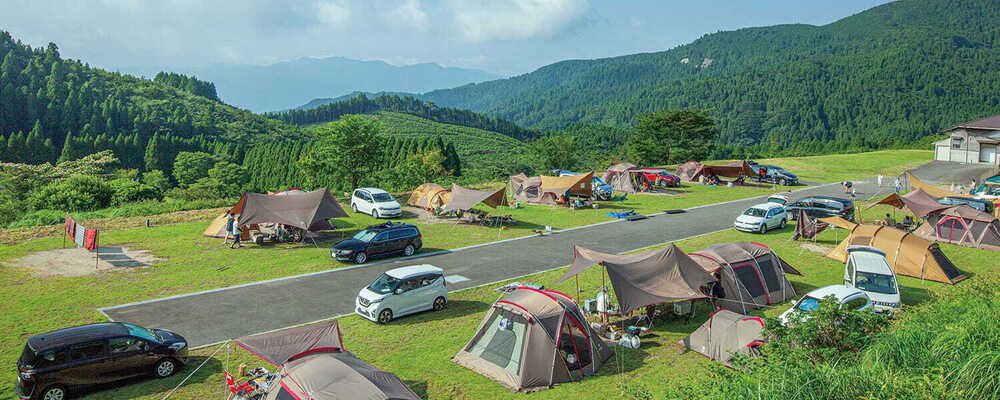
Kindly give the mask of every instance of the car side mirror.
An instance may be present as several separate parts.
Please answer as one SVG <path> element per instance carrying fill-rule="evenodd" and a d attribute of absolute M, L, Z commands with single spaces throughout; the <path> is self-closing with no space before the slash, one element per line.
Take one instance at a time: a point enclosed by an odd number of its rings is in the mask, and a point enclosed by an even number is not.
<path fill-rule="evenodd" d="M 403 289 L 402 288 L 398 288 L 393 292 L 397 295 L 401 295 L 403 293 Z"/>

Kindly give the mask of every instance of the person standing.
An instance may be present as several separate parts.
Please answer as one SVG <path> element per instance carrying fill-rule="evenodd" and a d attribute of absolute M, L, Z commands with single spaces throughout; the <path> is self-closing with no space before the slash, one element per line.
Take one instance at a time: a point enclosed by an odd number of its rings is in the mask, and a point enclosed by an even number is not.
<path fill-rule="evenodd" d="M 596 308 L 601 320 L 601 324 L 607 325 L 609 320 L 610 304 L 610 297 L 608 293 L 608 286 L 603 286 L 598 294 L 596 298 Z"/>
<path fill-rule="evenodd" d="M 884 175 L 883 174 L 879 174 L 877 177 L 877 183 L 880 188 L 883 184 Z"/>
<path fill-rule="evenodd" d="M 901 192 L 902 190 L 902 182 L 898 176 L 895 180 L 895 191 L 897 194 Z"/>
<path fill-rule="evenodd" d="M 232 222 L 230 226 L 230 232 L 233 237 L 233 242 L 230 246 L 230 248 L 242 247 L 241 240 L 241 231 L 238 223 L 235 219 L 235 216 L 231 216 L 230 221 Z"/>

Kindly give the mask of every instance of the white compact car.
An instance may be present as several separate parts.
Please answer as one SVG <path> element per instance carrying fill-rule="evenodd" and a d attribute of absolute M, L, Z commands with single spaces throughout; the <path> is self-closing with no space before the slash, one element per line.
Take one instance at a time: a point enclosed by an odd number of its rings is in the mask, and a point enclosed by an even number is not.
<path fill-rule="evenodd" d="M 901 308 L 901 298 L 896 276 L 885 258 L 885 253 L 876 248 L 865 246 L 849 246 L 847 250 L 849 254 L 844 275 L 844 285 L 853 287 L 866 293 L 872 301 L 875 312 L 893 312 Z"/>
<path fill-rule="evenodd" d="M 444 271 L 440 268 L 425 264 L 398 268 L 385 272 L 367 287 L 360 291 L 356 300 L 356 313 L 369 320 L 384 324 L 395 318 L 427 310 L 441 310 L 446 307 L 448 299 L 448 292 L 444 276 Z"/>
<path fill-rule="evenodd" d="M 788 218 L 783 205 L 771 202 L 756 205 L 744 211 L 736 220 L 733 227 L 739 231 L 765 233 L 769 230 L 775 228 L 782 229 L 785 227 Z"/>
<path fill-rule="evenodd" d="M 351 202 L 352 211 L 368 214 L 375 218 L 390 217 L 397 217 L 401 215 L 401 206 L 389 193 L 381 189 L 375 188 L 360 188 L 353 191 Z"/>
<path fill-rule="evenodd" d="M 861 310 L 871 308 L 871 301 L 867 294 L 853 287 L 844 285 L 832 285 L 816 289 L 808 293 L 802 298 L 794 304 L 794 306 L 780 315 L 779 319 L 783 324 L 787 324 L 792 320 L 792 315 L 803 313 L 802 320 L 809 319 L 808 313 L 818 308 L 822 299 L 831 295 L 835 296 L 841 308 L 845 308 Z"/>

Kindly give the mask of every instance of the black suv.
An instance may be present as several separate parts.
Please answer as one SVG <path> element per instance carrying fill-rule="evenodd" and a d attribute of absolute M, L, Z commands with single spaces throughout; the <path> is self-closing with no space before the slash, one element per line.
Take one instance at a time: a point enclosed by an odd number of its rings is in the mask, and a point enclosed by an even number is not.
<path fill-rule="evenodd" d="M 187 343 L 183 337 L 167 330 L 144 328 L 133 324 L 113 322 L 85 325 L 63 329 L 30 337 L 17 363 L 18 375 L 16 390 L 21 399 L 57 400 L 66 399 L 68 390 L 86 386 L 111 382 L 132 377 L 151 374 L 159 378 L 165 378 L 175 373 L 187 360 Z"/>
<path fill-rule="evenodd" d="M 785 205 L 786 211 L 793 220 L 797 210 L 804 210 L 808 216 L 815 218 L 821 218 L 835 216 L 839 216 L 853 222 L 855 210 L 853 201 L 836 197 L 826 196 L 810 196 Z"/>
<path fill-rule="evenodd" d="M 395 254 L 412 255 L 421 248 L 422 244 L 420 231 L 416 226 L 404 223 L 387 222 L 383 224 L 370 226 L 354 235 L 351 239 L 342 240 L 334 245 L 331 251 L 331 256 L 342 261 L 350 260 L 361 265 L 370 258 Z"/>
<path fill-rule="evenodd" d="M 794 186 L 799 184 L 799 180 L 796 175 L 780 167 L 771 165 L 763 165 L 752 161 L 747 161 L 755 175 L 750 178 L 755 181 L 779 184 L 783 186 Z M 763 176 L 759 173 L 763 168 L 765 172 Z"/>

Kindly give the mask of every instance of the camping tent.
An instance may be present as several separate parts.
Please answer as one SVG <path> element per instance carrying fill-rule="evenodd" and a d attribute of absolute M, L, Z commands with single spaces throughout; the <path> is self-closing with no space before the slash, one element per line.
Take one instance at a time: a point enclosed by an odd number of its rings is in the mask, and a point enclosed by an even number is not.
<path fill-rule="evenodd" d="M 395 375 L 380 370 L 364 362 L 349 352 L 344 351 L 337 321 L 323 323 L 245 337 L 236 340 L 237 344 L 269 363 L 281 367 L 279 381 L 271 387 L 264 398 L 268 400 L 292 400 L 393 399 L 407 400 L 420 398 Z"/>
<path fill-rule="evenodd" d="M 444 212 L 460 210 L 468 210 L 479 204 L 484 204 L 491 207 L 506 205 L 506 189 L 502 188 L 498 190 L 490 191 L 481 191 L 469 189 L 453 184 L 451 190 L 451 195 L 449 201 L 442 211 Z"/>
<path fill-rule="evenodd" d="M 411 194 L 406 204 L 426 209 L 434 209 L 438 207 L 442 207 L 450 201 L 451 192 L 437 184 L 433 183 L 426 183 L 418 186 Z"/>
<path fill-rule="evenodd" d="M 739 314 L 726 310 L 720 310 L 710 316 L 708 320 L 696 330 L 682 340 L 684 346 L 728 367 L 734 354 L 748 354 L 751 348 L 761 345 L 764 341 L 763 332 L 765 325 L 761 317 L 753 317 Z"/>
<path fill-rule="evenodd" d="M 602 177 L 604 181 L 610 185 L 616 190 L 628 193 L 635 193 L 639 184 L 636 179 L 639 171 L 636 165 L 627 162 L 614 165 L 608 168 Z"/>
<path fill-rule="evenodd" d="M 546 389 L 556 384 L 581 380 L 585 376 L 595 375 L 601 366 L 613 353 L 591 328 L 573 299 L 557 291 L 518 287 L 495 302 L 487 312 L 475 335 L 453 358 L 454 362 L 489 378 L 513 391 L 524 392 Z"/>
<path fill-rule="evenodd" d="M 789 265 L 768 247 L 758 243 L 748 242 L 717 244 L 689 254 L 702 268 L 711 273 L 719 273 L 724 296 L 716 301 L 719 307 L 744 314 L 767 305 L 781 303 L 796 296 L 795 290 L 785 276 L 786 273 L 801 275 L 801 273 Z"/>
<path fill-rule="evenodd" d="M 818 221 L 816 218 L 809 216 L 807 212 L 801 208 L 793 212 L 796 220 L 795 230 L 793 235 L 792 240 L 797 240 L 801 238 L 809 240 L 809 239 L 813 239 L 828 227 L 828 223 Z"/>
<path fill-rule="evenodd" d="M 683 181 L 695 181 L 701 176 L 713 175 L 723 177 L 737 178 L 753 175 L 753 170 L 746 161 L 739 161 L 725 165 L 708 165 L 695 161 L 689 161 L 679 166 L 675 172 Z"/>
<path fill-rule="evenodd" d="M 886 253 L 886 259 L 896 274 L 951 284 L 957 283 L 967 277 L 940 251 L 937 244 L 919 237 L 914 234 L 890 227 L 878 225 L 861 225 L 850 222 L 838 217 L 820 218 L 823 221 L 851 231 L 847 237 L 826 256 L 841 262 L 847 262 L 847 248 L 852 245 L 859 245 L 875 247 Z"/>
<path fill-rule="evenodd" d="M 915 234 L 925 239 L 951 243 L 963 246 L 978 248 L 995 251 L 1000 251 L 1000 222 L 994 215 L 979 211 L 966 205 L 959 205 L 946 208 L 940 211 L 928 215 L 926 221 L 915 230 Z"/>
<path fill-rule="evenodd" d="M 910 172 L 906 172 L 904 176 L 912 189 L 920 189 L 922 190 L 931 196 L 938 198 L 950 196 L 965 197 L 971 198 L 972 196 L 965 194 L 956 193 L 924 182 L 919 179 Z"/>
<path fill-rule="evenodd" d="M 230 209 L 229 214 L 239 215 L 239 226 L 261 223 L 277 223 L 292 226 L 311 231 L 332 229 L 328 219 L 348 216 L 326 188 L 308 192 L 298 192 L 290 191 L 282 194 L 272 195 L 253 193 L 245 193 L 234 207 Z"/>
<path fill-rule="evenodd" d="M 558 204 L 563 196 L 573 196 L 592 197 L 592 190 L 593 171 L 585 174 L 558 177 L 546 176 L 528 177 L 522 173 L 510 177 L 509 184 L 511 188 L 512 195 L 515 200 L 540 204 Z"/>
<path fill-rule="evenodd" d="M 705 165 L 701 163 L 696 161 L 690 161 L 680 165 L 675 172 L 682 180 L 690 182 L 696 181 L 701 174 L 702 169 Z"/>
<path fill-rule="evenodd" d="M 911 192 L 901 196 L 895 193 L 889 195 L 881 200 L 870 205 L 866 208 L 871 208 L 880 205 L 889 205 L 893 207 L 900 208 L 907 207 L 917 218 L 924 218 L 929 214 L 950 207 L 950 206 L 941 204 L 933 197 L 923 190 L 919 188 Z"/>
<path fill-rule="evenodd" d="M 559 280 L 560 282 L 574 276 L 595 265 L 603 265 L 606 269 L 622 312 L 627 313 L 648 305 L 707 297 L 699 290 L 702 285 L 716 280 L 690 257 L 674 245 L 646 251 L 641 253 L 622 255 L 609 254 L 574 245 L 574 262 L 569 269 Z"/>

